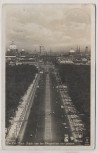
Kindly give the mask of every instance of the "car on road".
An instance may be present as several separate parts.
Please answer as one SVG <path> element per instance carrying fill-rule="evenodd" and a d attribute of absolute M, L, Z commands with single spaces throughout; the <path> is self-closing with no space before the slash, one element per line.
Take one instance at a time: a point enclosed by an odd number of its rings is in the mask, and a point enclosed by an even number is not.
<path fill-rule="evenodd" d="M 63 107 L 65 106 L 61 105 L 61 109 L 65 108 Z"/>
<path fill-rule="evenodd" d="M 68 134 L 65 134 L 64 136 L 64 140 L 65 144 L 67 142 L 69 142 L 69 138 Z"/>
<path fill-rule="evenodd" d="M 43 71 L 40 71 L 40 74 L 43 74 Z"/>

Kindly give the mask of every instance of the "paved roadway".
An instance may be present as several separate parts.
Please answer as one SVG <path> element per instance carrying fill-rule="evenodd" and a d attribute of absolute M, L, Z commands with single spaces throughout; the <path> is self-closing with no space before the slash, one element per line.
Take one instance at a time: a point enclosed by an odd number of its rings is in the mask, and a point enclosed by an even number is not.
<path fill-rule="evenodd" d="M 44 69 L 44 73 L 42 74 L 41 75 L 39 83 L 37 90 L 35 94 L 34 102 L 33 103 L 28 121 L 28 123 L 24 134 L 23 141 L 22 140 L 23 145 L 65 145 L 64 140 L 64 135 L 67 134 L 70 136 L 70 132 L 68 128 L 68 122 L 65 113 L 64 109 L 61 108 L 62 103 L 61 98 L 56 88 L 57 85 L 54 73 L 54 69 L 48 65 L 46 65 Z"/>

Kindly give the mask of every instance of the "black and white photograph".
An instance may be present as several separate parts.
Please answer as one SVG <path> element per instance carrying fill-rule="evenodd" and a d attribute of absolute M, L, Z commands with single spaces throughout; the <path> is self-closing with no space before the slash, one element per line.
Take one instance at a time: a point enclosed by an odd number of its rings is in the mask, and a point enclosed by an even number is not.
<path fill-rule="evenodd" d="M 3 60 L 5 67 L 4 87 L 5 91 L 3 105 L 3 142 L 6 147 L 40 147 L 48 146 L 54 147 L 58 146 L 68 148 L 66 147 L 94 148 L 95 144 L 94 132 L 95 130 L 94 120 L 95 114 L 94 110 L 95 102 L 95 43 L 94 39 L 95 27 L 95 5 L 91 4 L 19 4 L 7 4 L 3 6 L 3 16 L 4 14 L 3 23 L 4 35 L 3 50 L 5 62 Z"/>

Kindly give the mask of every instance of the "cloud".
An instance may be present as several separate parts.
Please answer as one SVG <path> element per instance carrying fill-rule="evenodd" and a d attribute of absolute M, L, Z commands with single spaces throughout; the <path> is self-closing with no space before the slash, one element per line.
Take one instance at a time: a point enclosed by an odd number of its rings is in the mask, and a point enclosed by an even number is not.
<path fill-rule="evenodd" d="M 52 45 L 57 46 L 65 45 L 66 46 L 75 43 L 77 46 L 77 43 L 89 43 L 90 45 L 90 33 L 91 29 L 90 28 L 91 24 L 90 17 L 91 13 L 90 12 L 90 7 L 84 6 L 86 5 L 79 6 L 75 5 L 74 7 L 71 5 L 15 5 L 13 6 L 6 6 L 6 26 L 5 24 L 6 29 L 6 33 L 7 47 L 11 40 L 15 40 L 15 41 L 19 47 L 23 48 L 24 46 L 29 49 L 32 49 L 32 44 L 35 45 L 39 45 L 42 43 L 48 46 Z M 83 40 L 86 39 L 86 41 Z"/>

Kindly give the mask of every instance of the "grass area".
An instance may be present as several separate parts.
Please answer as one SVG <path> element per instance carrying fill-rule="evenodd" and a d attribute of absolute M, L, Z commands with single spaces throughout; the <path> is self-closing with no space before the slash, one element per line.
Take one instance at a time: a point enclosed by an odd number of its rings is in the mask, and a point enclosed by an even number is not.
<path fill-rule="evenodd" d="M 15 111 L 16 111 L 19 104 L 19 102 L 21 98 L 25 93 L 29 86 L 33 80 L 37 71 L 36 67 L 31 65 L 32 66 L 28 65 L 24 65 L 12 66 L 6 65 L 6 126 L 7 128 L 10 124 L 10 118 L 14 116 L 15 115 Z"/>
<path fill-rule="evenodd" d="M 63 83 L 67 83 L 68 87 L 68 91 L 71 98 L 78 111 L 82 114 L 83 114 L 85 115 L 81 116 L 82 120 L 83 120 L 87 129 L 88 133 L 87 135 L 89 135 L 90 125 L 90 66 L 86 65 L 57 65 L 61 78 Z"/>

